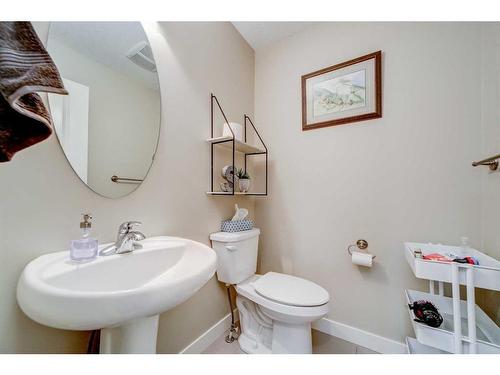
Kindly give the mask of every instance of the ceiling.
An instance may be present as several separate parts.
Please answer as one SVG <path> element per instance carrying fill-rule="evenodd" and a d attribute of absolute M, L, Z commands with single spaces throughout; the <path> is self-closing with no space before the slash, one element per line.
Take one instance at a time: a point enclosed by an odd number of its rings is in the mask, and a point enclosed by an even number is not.
<path fill-rule="evenodd" d="M 158 89 L 157 75 L 138 67 L 126 58 L 127 51 L 139 41 L 148 40 L 139 22 L 52 22 L 49 36 L 49 50 L 51 39 L 57 39 L 93 59 L 142 82 L 151 88 Z M 231 22 L 252 48 L 256 50 L 265 47 L 294 34 L 314 24 L 314 22 Z"/>
<path fill-rule="evenodd" d="M 49 33 L 48 44 L 49 53 L 51 48 L 51 40 L 56 40 L 81 53 L 92 59 L 144 84 L 148 87 L 157 90 L 159 89 L 157 74 L 144 69 L 131 62 L 126 56 L 128 50 L 139 42 L 148 40 L 140 22 L 52 22 Z"/>
<path fill-rule="evenodd" d="M 255 50 L 265 47 L 294 34 L 314 24 L 314 22 L 231 22 L 252 48 Z"/>

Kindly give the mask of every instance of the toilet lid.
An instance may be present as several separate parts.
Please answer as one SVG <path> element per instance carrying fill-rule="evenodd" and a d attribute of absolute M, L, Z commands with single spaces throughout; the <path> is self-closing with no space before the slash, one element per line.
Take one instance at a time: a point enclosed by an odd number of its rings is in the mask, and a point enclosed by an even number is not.
<path fill-rule="evenodd" d="M 310 281 L 297 277 L 274 272 L 270 272 L 260 277 L 253 285 L 256 292 L 260 295 L 264 297 L 275 301 L 281 303 L 294 306 L 317 306 L 325 304 L 329 301 L 329 294 L 325 289 Z"/>

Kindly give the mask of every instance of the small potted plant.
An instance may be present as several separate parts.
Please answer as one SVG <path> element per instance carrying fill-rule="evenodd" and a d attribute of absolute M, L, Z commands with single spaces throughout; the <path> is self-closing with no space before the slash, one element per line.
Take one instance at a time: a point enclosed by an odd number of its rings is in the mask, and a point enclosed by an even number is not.
<path fill-rule="evenodd" d="M 239 190 L 244 193 L 248 192 L 249 188 L 250 188 L 250 176 L 246 170 L 240 169 L 237 172 Z"/>

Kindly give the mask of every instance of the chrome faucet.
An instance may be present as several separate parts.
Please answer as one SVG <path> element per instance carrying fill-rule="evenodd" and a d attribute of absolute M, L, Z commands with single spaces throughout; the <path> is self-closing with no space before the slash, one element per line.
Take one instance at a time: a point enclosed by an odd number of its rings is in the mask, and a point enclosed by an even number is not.
<path fill-rule="evenodd" d="M 104 248 L 99 252 L 99 256 L 106 256 L 114 254 L 121 254 L 131 252 L 138 249 L 142 249 L 142 245 L 138 242 L 143 240 L 146 238 L 144 234 L 138 231 L 131 230 L 136 226 L 140 226 L 142 222 L 133 221 L 129 221 L 121 224 L 118 230 L 117 238 L 115 243 Z"/>

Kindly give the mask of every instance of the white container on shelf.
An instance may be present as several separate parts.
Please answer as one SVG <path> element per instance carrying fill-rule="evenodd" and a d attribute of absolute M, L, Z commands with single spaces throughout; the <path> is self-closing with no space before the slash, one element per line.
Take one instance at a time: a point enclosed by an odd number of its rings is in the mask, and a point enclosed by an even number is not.
<path fill-rule="evenodd" d="M 435 253 L 443 254 L 443 255 L 451 253 L 460 254 L 465 251 L 468 253 L 460 256 L 473 256 L 479 260 L 479 265 L 473 266 L 474 270 L 474 286 L 486 289 L 500 291 L 500 261 L 497 260 L 477 250 L 470 248 L 464 249 L 458 246 L 450 246 L 438 244 L 406 242 L 404 243 L 405 253 L 405 257 L 413 272 L 417 278 L 432 280 L 443 282 L 452 282 L 451 277 L 451 263 L 428 260 L 415 257 L 414 252 L 416 249 L 420 249 L 424 255 Z M 459 280 L 461 285 L 466 285 L 466 280 L 465 273 L 460 273 Z"/>
<path fill-rule="evenodd" d="M 406 340 L 407 354 L 452 354 L 448 352 L 447 352 L 422 344 L 415 339 L 410 337 L 406 337 Z"/>
<path fill-rule="evenodd" d="M 234 122 L 230 122 L 228 123 L 224 123 L 223 126 L 223 137 L 232 137 L 234 132 L 234 138 L 238 140 L 243 142 L 244 135 L 243 132 L 243 127 L 241 124 Z M 231 131 L 232 128 L 232 133 Z"/>
<path fill-rule="evenodd" d="M 432 327 L 414 320 L 415 317 L 412 310 L 408 310 L 411 318 L 416 337 L 419 343 L 426 345 L 448 352 L 455 352 L 454 341 L 453 306 L 453 299 L 448 297 L 422 292 L 410 290 L 406 290 L 406 297 L 409 304 L 419 300 L 426 300 L 432 302 L 438 309 L 444 320 L 443 324 L 437 328 Z M 500 354 L 500 329 L 476 304 L 475 309 L 476 322 L 477 354 Z M 462 344 L 462 353 L 469 353 L 469 340 L 467 336 L 468 327 L 467 320 L 467 301 L 460 301 L 461 318 Z"/>

